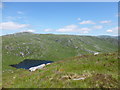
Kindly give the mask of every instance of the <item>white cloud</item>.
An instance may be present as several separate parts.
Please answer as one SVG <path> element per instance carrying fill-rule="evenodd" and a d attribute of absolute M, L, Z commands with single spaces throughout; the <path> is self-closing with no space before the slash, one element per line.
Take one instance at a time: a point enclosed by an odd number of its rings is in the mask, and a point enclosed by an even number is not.
<path fill-rule="evenodd" d="M 114 33 L 118 34 L 118 27 L 116 27 L 112 28 L 105 31 L 109 33 Z"/>
<path fill-rule="evenodd" d="M 77 30 L 77 25 L 67 25 L 69 26 L 64 26 L 66 27 L 58 29 L 55 31 L 62 32 L 72 32 L 76 30 Z"/>
<path fill-rule="evenodd" d="M 13 22 L 4 22 L 0 23 L 0 29 L 5 30 L 13 30 L 25 28 L 29 26 L 28 24 L 20 24 Z"/>
<path fill-rule="evenodd" d="M 113 32 L 113 30 L 109 29 L 105 32 Z"/>
<path fill-rule="evenodd" d="M 18 14 L 25 14 L 21 11 L 17 11 Z"/>
<path fill-rule="evenodd" d="M 60 32 L 74 32 L 77 33 L 75 32 L 80 33 L 90 33 L 88 32 L 92 29 L 88 28 L 80 28 L 76 25 L 70 25 L 66 26 L 63 28 L 58 29 L 55 31 Z"/>
<path fill-rule="evenodd" d="M 88 32 L 92 29 L 88 28 L 81 28 L 79 29 L 80 33 L 90 33 Z"/>
<path fill-rule="evenodd" d="M 93 26 L 93 29 L 102 29 L 104 27 L 101 25 L 96 25 L 98 26 Z"/>
<path fill-rule="evenodd" d="M 52 31 L 52 29 L 48 29 L 50 28 L 43 30 L 46 32 Z"/>
<path fill-rule="evenodd" d="M 31 33 L 35 32 L 35 30 L 29 29 L 28 30 L 20 31 L 23 32 L 31 32 Z"/>
<path fill-rule="evenodd" d="M 111 23 L 111 20 L 103 20 L 105 21 L 100 21 L 100 23 L 104 24 Z"/>
<path fill-rule="evenodd" d="M 89 28 L 81 28 L 78 30 L 87 31 L 92 30 Z"/>
<path fill-rule="evenodd" d="M 76 19 L 80 21 L 81 19 L 82 18 L 78 18 Z"/>
<path fill-rule="evenodd" d="M 83 21 L 78 24 L 96 24 L 96 23 L 90 20 L 85 20 L 87 21 Z"/>
<path fill-rule="evenodd" d="M 72 28 L 70 29 L 75 29 L 79 26 L 75 25 L 68 25 L 66 26 L 65 27 L 65 28 L 69 29 Z"/>

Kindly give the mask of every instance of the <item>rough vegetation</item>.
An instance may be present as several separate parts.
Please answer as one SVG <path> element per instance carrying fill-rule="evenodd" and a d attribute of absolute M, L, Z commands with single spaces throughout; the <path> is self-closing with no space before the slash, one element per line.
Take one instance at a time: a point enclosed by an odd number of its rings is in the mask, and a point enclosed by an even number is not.
<path fill-rule="evenodd" d="M 104 36 L 100 37 L 90 36 L 84 36 L 62 35 L 56 35 L 48 34 L 44 35 L 28 33 L 19 33 L 15 34 L 3 36 L 3 56 L 2 54 L 3 60 L 3 88 L 8 88 L 6 87 L 15 88 L 117 88 L 118 86 L 118 66 L 117 43 L 118 40 L 115 38 L 104 38 Z M 25 59 L 46 60 L 56 61 L 56 62 L 43 68 L 42 70 L 38 70 L 34 72 L 30 72 L 26 70 L 22 69 L 18 69 L 8 66 L 12 64 L 17 64 Z M 94 52 L 100 52 L 100 54 L 98 55 L 93 55 Z"/>

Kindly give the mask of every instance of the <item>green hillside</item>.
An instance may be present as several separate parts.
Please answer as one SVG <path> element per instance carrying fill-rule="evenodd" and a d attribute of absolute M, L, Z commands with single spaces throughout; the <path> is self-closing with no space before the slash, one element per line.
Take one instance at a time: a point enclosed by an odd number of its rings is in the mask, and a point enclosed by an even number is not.
<path fill-rule="evenodd" d="M 92 55 L 88 55 L 78 56 L 71 58 L 66 59 L 59 61 L 47 66 L 41 70 L 38 70 L 34 72 L 29 72 L 28 70 L 20 69 L 10 70 L 5 72 L 4 70 L 3 75 L 3 88 L 43 88 L 118 88 L 118 64 L 117 53 L 112 53 L 110 54 L 100 54 L 96 56 Z M 81 80 L 76 80 L 74 79 L 79 79 L 77 78 L 84 78 Z"/>
<path fill-rule="evenodd" d="M 115 82 L 112 82 L 112 86 L 109 86 L 107 83 L 105 87 L 118 87 L 116 86 L 117 74 L 117 58 L 113 58 L 118 56 L 116 55 L 118 54 L 112 54 L 113 56 L 111 56 L 111 54 L 112 53 L 116 52 L 118 48 L 118 40 L 115 38 L 108 38 L 93 36 L 85 36 L 65 35 L 44 34 L 36 34 L 24 32 L 25 33 L 19 33 L 8 35 L 2 36 L 2 55 L 3 83 L 3 87 L 13 87 L 11 88 L 18 87 L 34 87 L 63 87 L 88 87 L 86 86 L 91 87 L 89 83 L 93 80 L 89 77 L 86 82 L 82 85 L 80 86 L 80 84 L 84 81 L 74 81 L 68 80 L 63 83 L 62 84 L 62 79 L 56 84 L 58 78 L 61 78 L 61 74 L 57 76 L 57 71 L 62 70 L 64 70 L 63 71 L 62 75 L 71 74 L 75 75 L 80 74 L 80 75 L 85 73 L 82 72 L 91 73 L 89 74 L 93 76 L 93 70 L 95 70 L 94 75 L 96 75 L 96 79 L 100 75 L 105 78 L 109 78 L 109 74 L 112 75 L 113 76 L 110 76 L 111 80 L 115 79 Z M 24 60 L 26 59 L 41 60 L 45 60 L 58 61 L 46 67 L 42 70 L 39 70 L 34 72 L 30 72 L 26 70 L 20 69 L 16 69 L 8 65 L 15 64 L 16 64 Z M 108 64 L 112 62 L 114 62 L 107 70 L 106 66 Z M 98 52 L 101 54 L 97 56 L 93 56 L 94 52 Z M 77 58 L 77 59 L 74 57 L 81 57 L 85 55 L 90 57 L 81 58 Z M 52 84 L 51 84 L 50 78 L 54 79 Z M 100 73 L 99 75 L 100 70 L 103 70 L 101 75 Z M 110 54 L 110 55 L 106 56 L 103 56 L 107 54 L 106 53 Z M 28 81 L 31 85 L 27 86 Z M 46 81 L 49 77 L 50 81 Z M 48 86 L 44 86 L 47 82 Z M 100 62 L 98 65 L 95 63 Z M 107 72 L 108 76 L 106 76 L 105 72 L 106 74 Z M 13 79 L 14 75 L 16 77 Z M 105 64 L 105 67 L 102 66 Z M 94 86 L 97 87 L 101 87 L 99 86 Z M 79 63 L 83 63 L 82 65 Z M 56 72 L 55 74 L 52 73 Z M 105 59 L 108 58 L 108 60 Z M 46 82 L 41 82 L 44 81 Z M 20 82 L 25 82 L 23 83 Z"/>
<path fill-rule="evenodd" d="M 8 36 L 3 36 L 2 42 L 3 46 L 3 64 L 8 64 L 6 63 L 7 61 L 9 65 L 10 64 L 18 62 L 27 58 L 30 59 L 34 59 L 51 60 L 55 61 L 57 60 L 61 60 L 68 57 L 79 56 L 85 54 L 92 54 L 95 52 L 105 53 L 106 52 L 112 52 L 117 50 L 117 39 L 109 38 L 111 39 L 102 38 L 91 36 L 81 36 L 65 35 L 61 35 L 43 34 L 39 35 L 41 34 L 23 33 L 16 33 L 18 34 L 6 35 Z"/>

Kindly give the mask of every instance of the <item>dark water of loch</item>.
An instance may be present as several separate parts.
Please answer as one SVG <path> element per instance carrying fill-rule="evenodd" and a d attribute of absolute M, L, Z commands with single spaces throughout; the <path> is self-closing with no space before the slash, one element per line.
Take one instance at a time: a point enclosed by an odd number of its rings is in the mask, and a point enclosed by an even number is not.
<path fill-rule="evenodd" d="M 24 60 L 18 64 L 10 65 L 11 66 L 17 68 L 29 69 L 29 68 L 37 66 L 42 64 L 53 63 L 53 61 L 41 60 L 36 60 L 26 59 Z"/>

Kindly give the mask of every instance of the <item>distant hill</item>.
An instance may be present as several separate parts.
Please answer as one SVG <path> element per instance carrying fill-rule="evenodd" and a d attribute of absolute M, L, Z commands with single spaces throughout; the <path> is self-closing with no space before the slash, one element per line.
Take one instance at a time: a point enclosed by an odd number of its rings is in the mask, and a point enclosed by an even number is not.
<path fill-rule="evenodd" d="M 27 58 L 30 59 L 36 59 L 47 60 L 51 60 L 55 61 L 57 60 L 61 60 L 65 58 L 76 56 L 78 56 L 86 54 L 92 54 L 95 52 L 97 52 L 104 53 L 117 51 L 118 47 L 118 40 L 114 38 L 106 36 L 102 37 L 103 38 L 96 36 L 83 36 L 67 35 L 63 35 L 45 34 L 36 34 L 25 32 L 24 33 L 20 32 L 22 33 L 18 33 L 2 36 L 2 40 L 3 48 L 2 46 L 3 52 L 3 63 L 7 64 L 5 63 L 7 62 L 13 64 L 13 63 L 22 61 L 22 60 Z M 11 61 L 13 62 L 10 62 Z"/>
<path fill-rule="evenodd" d="M 113 36 L 105 35 L 101 35 L 96 37 L 103 38 L 111 38 L 118 39 L 119 36 Z"/>

